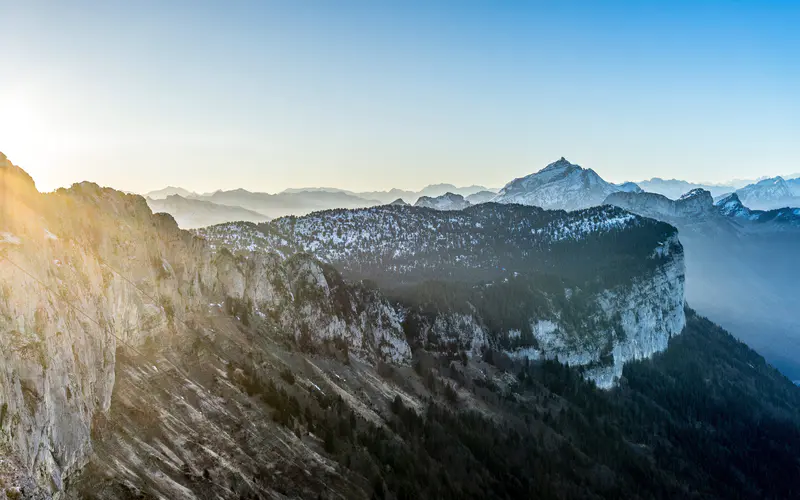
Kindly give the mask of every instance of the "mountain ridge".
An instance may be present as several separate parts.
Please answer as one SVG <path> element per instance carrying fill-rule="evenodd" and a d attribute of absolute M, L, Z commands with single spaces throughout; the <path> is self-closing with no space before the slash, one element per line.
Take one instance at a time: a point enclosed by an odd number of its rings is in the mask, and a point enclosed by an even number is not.
<path fill-rule="evenodd" d="M 171 194 L 162 199 L 147 198 L 148 205 L 154 213 L 162 212 L 170 214 L 182 229 L 188 229 L 228 222 L 232 220 L 254 222 L 265 222 L 270 218 L 258 212 L 235 206 L 223 205 L 198 199 L 183 197 L 177 194 Z"/>
<path fill-rule="evenodd" d="M 28 175 L 5 160 L 0 163 L 0 274 L 3 284 L 0 305 L 0 453 L 0 489 L 10 498 L 263 498 L 267 497 L 548 498 L 770 497 L 787 498 L 796 494 L 800 392 L 753 351 L 683 306 L 682 249 L 674 227 L 608 206 L 570 212 L 488 203 L 453 212 L 403 206 L 328 211 L 261 224 L 237 223 L 229 244 L 181 230 L 169 214 L 153 214 L 144 198 L 85 182 L 51 193 L 39 193 Z M 469 274 L 451 281 L 442 260 Z M 442 245 L 468 260 L 449 259 Z M 308 251 L 331 257 L 324 263 Z"/>
<path fill-rule="evenodd" d="M 572 328 L 545 307 L 537 316 L 524 313 L 527 308 L 534 311 L 550 292 L 528 291 L 519 305 L 522 315 L 516 323 L 496 328 L 481 326 L 493 321 L 480 311 L 458 310 L 468 323 L 476 325 L 479 344 L 490 345 L 527 333 L 542 349 L 530 349 L 530 340 L 509 351 L 512 356 L 552 356 L 576 366 L 590 366 L 589 376 L 604 388 L 613 386 L 627 359 L 637 359 L 663 349 L 670 336 L 678 333 L 683 325 L 683 252 L 673 228 L 608 207 L 599 207 L 578 212 L 548 211 L 533 207 L 487 203 L 456 212 L 446 212 L 420 207 L 382 206 L 359 210 L 333 210 L 302 217 L 287 217 L 258 226 L 229 224 L 196 231 L 216 248 L 226 247 L 235 252 L 255 250 L 283 255 L 306 251 L 335 266 L 349 279 L 374 281 L 386 294 L 408 295 L 397 287 L 425 286 L 427 280 L 444 280 L 471 286 L 523 286 L 540 274 L 554 276 L 546 280 L 564 281 L 555 293 L 563 296 L 565 287 L 584 290 L 598 322 L 583 327 L 597 336 L 583 343 Z M 596 259 L 589 265 L 581 256 L 585 246 L 599 246 L 616 258 L 609 260 Z M 609 317 L 624 317 L 619 326 L 632 343 L 618 339 L 605 327 Z M 613 346 L 606 364 L 597 364 L 606 345 Z M 630 256 L 629 245 L 635 240 L 643 251 Z M 474 352 L 475 343 L 468 340 L 463 347 Z M 477 304 L 488 299 L 476 296 L 470 302 Z M 637 311 L 634 320 L 629 311 Z"/>
<path fill-rule="evenodd" d="M 742 202 L 755 209 L 764 210 L 768 210 L 791 207 L 800 207 L 800 191 L 797 186 L 800 186 L 800 182 L 791 181 L 787 182 L 783 177 L 779 177 L 767 178 L 739 189 L 735 192 Z"/>

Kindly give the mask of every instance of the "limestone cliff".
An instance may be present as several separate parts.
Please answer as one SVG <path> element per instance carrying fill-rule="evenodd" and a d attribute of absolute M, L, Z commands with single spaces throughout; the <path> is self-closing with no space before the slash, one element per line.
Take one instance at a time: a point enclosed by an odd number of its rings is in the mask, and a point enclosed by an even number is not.
<path fill-rule="evenodd" d="M 460 351 L 475 357 L 488 349 L 503 351 L 515 358 L 556 359 L 570 365 L 583 367 L 585 374 L 603 388 L 611 388 L 620 377 L 625 362 L 649 356 L 666 348 L 669 338 L 680 333 L 684 324 L 684 294 L 685 268 L 683 248 L 673 227 L 608 207 L 568 213 L 528 207 L 488 204 L 446 214 L 408 207 L 377 207 L 372 209 L 322 212 L 299 218 L 279 219 L 267 225 L 227 224 L 198 231 L 216 248 L 248 252 L 309 252 L 355 278 L 375 279 L 413 321 L 411 343 L 430 350 Z M 569 290 L 549 288 L 546 283 L 553 278 L 573 285 Z M 686 199 L 680 203 L 689 211 L 705 204 Z M 450 284 L 442 286 L 427 283 L 434 279 Z"/>
<path fill-rule="evenodd" d="M 108 412 L 115 384 L 117 349 L 125 345 L 135 349 L 153 338 L 173 335 L 190 313 L 220 307 L 235 315 L 269 315 L 289 339 L 305 335 L 310 343 L 333 341 L 346 344 L 351 352 L 368 362 L 387 361 L 406 363 L 410 355 L 396 312 L 376 292 L 345 283 L 334 270 L 325 268 L 306 254 L 287 259 L 261 254 L 243 260 L 228 253 L 213 254 L 205 242 L 178 228 L 171 216 L 152 213 L 143 198 L 84 183 L 44 195 L 38 192 L 28 175 L 2 157 L 0 164 L 0 294 L 0 445 L 12 455 L 4 464 L 16 463 L 19 470 L 5 477 L 23 477 L 17 483 L 28 484 L 26 496 L 48 495 L 62 491 L 65 478 L 83 466 L 90 455 L 97 419 Z"/>
<path fill-rule="evenodd" d="M 409 364 L 415 345 L 450 354 L 457 350 L 475 358 L 493 348 L 517 356 L 553 358 L 585 368 L 585 374 L 605 389 L 615 383 L 625 362 L 662 350 L 683 325 L 683 259 L 674 228 L 607 207 L 566 214 L 525 207 L 488 204 L 450 213 L 396 206 L 277 221 L 272 229 L 247 225 L 248 235 L 226 232 L 225 239 L 199 236 L 180 230 L 171 215 L 151 213 L 144 198 L 85 183 L 46 194 L 39 193 L 28 175 L 2 157 L 0 163 L 0 386 L 0 448 L 6 456 L 0 470 L 3 488 L 24 488 L 27 497 L 60 495 L 69 479 L 89 461 L 95 445 L 110 426 L 122 433 L 155 426 L 171 404 L 186 409 L 186 426 L 206 424 L 209 436 L 219 433 L 215 417 L 226 421 L 235 430 L 248 418 L 264 419 L 266 415 L 225 408 L 220 394 L 201 400 L 210 411 L 201 417 L 183 404 L 186 387 L 197 385 L 187 374 L 214 379 L 221 394 L 243 380 L 228 358 L 238 356 L 238 365 L 255 366 L 253 351 L 231 349 L 233 336 L 246 329 L 251 342 L 280 342 L 307 353 L 322 350 L 367 367 Z M 429 310 L 415 323 L 422 310 L 389 286 L 396 278 L 426 296 L 427 276 L 451 281 L 473 295 L 456 305 Z M 132 482 L 152 480 L 139 453 L 156 453 L 134 433 L 124 445 L 142 448 L 105 449 L 103 457 L 117 457 L 109 467 Z M 498 323 L 489 306 L 495 289 L 515 295 L 513 286 L 524 292 L 515 306 L 523 319 L 511 326 Z M 139 416 L 137 398 L 145 397 L 165 405 L 140 418 L 139 426 L 113 420 L 112 400 Z M 375 411 L 345 391 L 338 393 L 370 421 L 380 422 Z M 167 383 L 147 384 L 170 369 L 175 393 L 149 395 Z M 208 370 L 182 360 L 199 356 L 194 345 L 206 345 Z M 183 495 L 185 491 L 159 475 L 164 481 L 152 487 L 166 495 Z M 172 346 L 155 362 L 146 354 L 153 346 L 166 342 Z M 371 372 L 353 368 L 353 378 L 373 387 Z M 186 433 L 172 433 L 174 452 L 185 446 Z M 120 365 L 120 353 L 135 354 L 139 363 Z M 376 270 L 381 287 L 368 280 Z M 188 457 L 186 467 L 201 467 Z M 308 359 L 308 370 L 321 373 Z"/>

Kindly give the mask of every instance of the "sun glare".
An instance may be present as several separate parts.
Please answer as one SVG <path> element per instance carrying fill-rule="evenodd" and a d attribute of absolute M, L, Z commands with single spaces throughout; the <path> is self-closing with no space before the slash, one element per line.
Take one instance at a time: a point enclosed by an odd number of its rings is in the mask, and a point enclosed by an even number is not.
<path fill-rule="evenodd" d="M 47 179 L 51 163 L 48 159 L 49 150 L 47 146 L 49 133 L 48 128 L 44 115 L 37 107 L 34 100 L 24 92 L 15 91 L 0 95 L 0 150 L 14 163 L 23 167 L 37 181 L 37 185 L 41 183 L 47 184 Z"/>

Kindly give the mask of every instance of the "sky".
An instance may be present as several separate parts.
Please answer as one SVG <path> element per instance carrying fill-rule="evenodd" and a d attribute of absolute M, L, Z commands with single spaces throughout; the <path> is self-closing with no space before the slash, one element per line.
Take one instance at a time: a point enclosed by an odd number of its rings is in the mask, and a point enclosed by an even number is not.
<path fill-rule="evenodd" d="M 288 187 L 329 186 L 355 190 L 414 189 L 437 182 L 498 187 L 564 156 L 614 182 L 658 177 L 717 182 L 800 172 L 800 2 L 742 1 L 546 1 L 315 1 L 72 1 L 0 1 L 0 150 L 34 177 L 41 191 L 85 180 L 139 193 L 175 184 L 198 192 L 238 188 L 274 193 Z"/>

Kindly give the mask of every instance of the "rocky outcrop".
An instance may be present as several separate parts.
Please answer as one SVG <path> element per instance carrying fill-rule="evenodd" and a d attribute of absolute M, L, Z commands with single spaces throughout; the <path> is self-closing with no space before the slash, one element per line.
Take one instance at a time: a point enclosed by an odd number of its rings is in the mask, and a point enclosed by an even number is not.
<path fill-rule="evenodd" d="M 335 266 L 349 261 L 366 274 L 382 266 L 387 275 L 405 272 L 409 283 L 417 283 L 436 269 L 445 269 L 447 277 L 473 271 L 501 286 L 525 272 L 572 268 L 586 263 L 585 253 L 602 244 L 603 254 L 618 255 L 618 235 L 636 235 L 644 249 L 653 242 L 667 241 L 642 254 L 628 253 L 630 267 L 640 274 L 605 287 L 573 292 L 572 301 L 590 304 L 576 311 L 590 313 L 583 319 L 567 318 L 549 291 L 536 295 L 551 306 L 529 314 L 532 336 L 527 355 L 549 358 L 584 367 L 586 375 L 603 387 L 614 385 L 624 362 L 657 352 L 682 326 L 682 253 L 672 228 L 608 207 L 567 214 L 534 208 L 487 204 L 452 214 L 397 206 L 319 214 L 305 221 L 293 217 L 275 225 L 284 231 L 270 239 L 253 224 L 247 225 L 247 243 L 232 253 L 219 244 L 182 231 L 169 214 L 152 214 L 144 199 L 87 183 L 40 195 L 28 175 L 4 160 L 0 188 L 5 201 L 0 206 L 0 356 L 0 449 L 8 450 L 22 483 L 46 496 L 62 491 L 66 479 L 85 464 L 93 449 L 93 435 L 102 431 L 115 389 L 119 348 L 144 349 L 153 339 L 170 338 L 185 330 L 202 329 L 211 337 L 216 329 L 202 321 L 210 311 L 223 311 L 245 325 L 254 322 L 301 349 L 329 347 L 368 364 L 410 362 L 411 350 L 407 336 L 417 334 L 444 350 L 456 349 L 473 356 L 500 345 L 499 337 L 513 334 L 493 328 L 483 310 L 436 312 L 424 328 L 409 332 L 406 303 L 386 300 L 383 291 L 357 279 L 345 280 Z M 601 266 L 570 277 L 595 283 L 598 276 L 611 277 L 615 269 Z M 314 222 L 327 217 L 330 227 Z M 244 232 L 230 241 L 244 242 Z"/>
<path fill-rule="evenodd" d="M 671 200 L 661 195 L 650 193 L 614 193 L 607 198 L 605 203 L 616 206 L 637 214 L 673 223 L 682 228 L 690 228 L 700 233 L 717 234 L 722 230 L 735 231 L 764 232 L 793 230 L 800 226 L 800 208 L 786 208 L 770 210 L 754 210 L 744 205 L 737 193 L 731 193 L 714 201 L 708 191 L 701 189 L 694 189 L 675 200 Z"/>
<path fill-rule="evenodd" d="M 660 194 L 640 192 L 619 192 L 611 194 L 605 199 L 604 204 L 616 206 L 640 215 L 648 216 L 662 220 L 669 220 L 679 218 L 706 218 L 715 216 L 717 213 L 714 208 L 714 202 L 710 192 L 703 189 L 693 189 L 676 200 L 672 200 Z"/>
<path fill-rule="evenodd" d="M 507 351 L 513 358 L 556 359 L 571 366 L 583 367 L 585 376 L 593 381 L 601 388 L 608 389 L 616 385 L 626 362 L 649 357 L 666 349 L 670 338 L 681 333 L 685 324 L 684 303 L 685 269 L 683 249 L 676 235 L 657 248 L 652 257 L 661 263 L 651 274 L 634 279 L 631 283 L 613 288 L 588 298 L 595 313 L 586 330 L 578 332 L 554 311 L 546 315 L 529 319 L 536 347 L 520 347 Z"/>
<path fill-rule="evenodd" d="M 92 435 L 109 408 L 114 387 L 117 350 L 125 345 L 138 349 L 150 339 L 171 336 L 184 327 L 183 318 L 214 308 L 224 308 L 241 319 L 261 317 L 292 338 L 319 345 L 329 342 L 346 345 L 351 354 L 371 364 L 380 361 L 406 363 L 411 353 L 403 335 L 400 316 L 375 290 L 345 283 L 333 268 L 325 267 L 305 253 L 286 260 L 278 255 L 258 253 L 248 257 L 212 252 L 207 242 L 179 229 L 171 215 L 151 213 L 144 199 L 85 182 L 50 194 L 38 194 L 29 176 L 3 159 L 0 189 L 4 196 L 0 208 L 0 422 L 0 447 L 12 454 L 4 464 L 19 464 L 18 477 L 28 478 L 26 496 L 61 492 L 66 478 L 82 467 L 92 452 Z"/>

